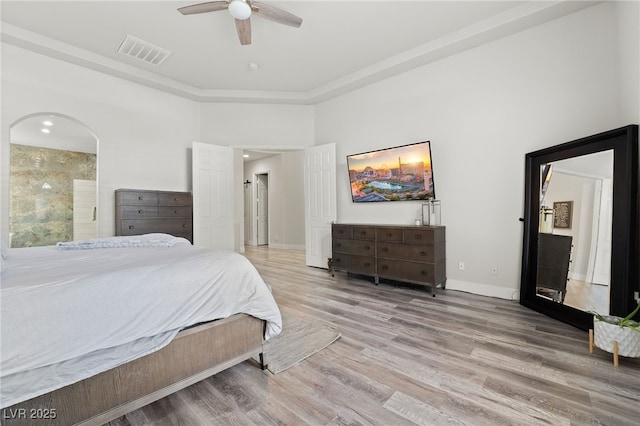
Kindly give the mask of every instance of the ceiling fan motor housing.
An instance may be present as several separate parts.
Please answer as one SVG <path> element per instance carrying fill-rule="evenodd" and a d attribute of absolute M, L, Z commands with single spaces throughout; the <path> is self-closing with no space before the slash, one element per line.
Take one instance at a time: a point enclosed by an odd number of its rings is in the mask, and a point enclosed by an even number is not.
<path fill-rule="evenodd" d="M 244 0 L 232 0 L 229 4 L 228 8 L 229 12 L 235 19 L 244 20 L 248 19 L 251 15 L 251 8 L 249 4 Z"/>

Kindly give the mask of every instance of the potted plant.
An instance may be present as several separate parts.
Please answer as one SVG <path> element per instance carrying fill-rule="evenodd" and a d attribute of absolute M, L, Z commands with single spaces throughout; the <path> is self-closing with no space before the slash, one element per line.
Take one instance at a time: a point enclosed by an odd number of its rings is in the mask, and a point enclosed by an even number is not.
<path fill-rule="evenodd" d="M 614 366 L 618 366 L 618 355 L 633 358 L 640 357 L 640 322 L 631 319 L 640 311 L 640 299 L 637 306 L 630 314 L 623 318 L 615 316 L 601 315 L 595 312 L 591 312 L 594 316 L 594 325 L 593 330 L 590 330 L 590 352 L 592 352 L 593 343 L 597 347 L 614 355 Z"/>

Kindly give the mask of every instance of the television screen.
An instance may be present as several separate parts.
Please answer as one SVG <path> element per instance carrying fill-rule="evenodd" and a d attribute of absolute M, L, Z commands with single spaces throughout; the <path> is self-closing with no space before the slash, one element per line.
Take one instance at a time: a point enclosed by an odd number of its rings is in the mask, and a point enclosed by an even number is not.
<path fill-rule="evenodd" d="M 346 156 L 353 202 L 374 202 L 424 200 L 435 198 L 430 141 L 401 146 Z"/>

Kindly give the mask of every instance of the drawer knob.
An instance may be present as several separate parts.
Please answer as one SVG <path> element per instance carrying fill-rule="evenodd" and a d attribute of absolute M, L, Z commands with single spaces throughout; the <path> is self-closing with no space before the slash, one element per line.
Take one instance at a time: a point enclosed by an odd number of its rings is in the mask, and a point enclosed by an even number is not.
<path fill-rule="evenodd" d="M 421 270 L 420 274 L 422 275 L 420 276 L 426 276 L 427 274 L 428 273 L 424 270 Z"/>
<path fill-rule="evenodd" d="M 183 228 L 187 228 L 189 226 L 187 224 L 183 224 L 182 226 Z"/>
<path fill-rule="evenodd" d="M 361 236 L 365 236 L 366 235 L 366 231 L 361 231 L 360 234 Z"/>
<path fill-rule="evenodd" d="M 387 237 L 391 237 L 393 235 L 391 233 L 387 233 L 386 235 Z"/>
<path fill-rule="evenodd" d="M 369 262 L 365 262 L 364 265 L 365 267 L 369 267 L 370 265 L 370 263 Z"/>
<path fill-rule="evenodd" d="M 174 198 L 174 201 L 179 201 L 179 198 L 175 197 L 177 198 Z"/>
<path fill-rule="evenodd" d="M 370 250 L 370 246 L 368 245 L 367 245 L 363 248 L 366 250 Z"/>
<path fill-rule="evenodd" d="M 381 250 L 381 251 L 386 253 L 387 251 L 388 253 L 388 249 L 387 247 L 383 247 Z"/>
<path fill-rule="evenodd" d="M 138 210 L 139 215 L 140 214 L 143 214 L 145 212 L 142 210 Z"/>
<path fill-rule="evenodd" d="M 138 200 L 143 200 L 143 196 L 138 196 Z"/>
<path fill-rule="evenodd" d="M 426 256 L 426 252 L 425 251 L 421 251 L 420 254 L 422 256 Z"/>
<path fill-rule="evenodd" d="M 421 234 L 416 234 L 415 237 L 416 240 L 420 240 L 422 236 Z"/>
<path fill-rule="evenodd" d="M 179 214 L 179 210 L 175 210 L 174 212 L 175 214 Z"/>
<path fill-rule="evenodd" d="M 131 230 L 135 229 L 135 226 L 133 225 L 129 225 L 129 229 Z"/>
<path fill-rule="evenodd" d="M 336 247 L 339 247 L 337 248 L 341 247 L 341 243 L 336 243 Z"/>

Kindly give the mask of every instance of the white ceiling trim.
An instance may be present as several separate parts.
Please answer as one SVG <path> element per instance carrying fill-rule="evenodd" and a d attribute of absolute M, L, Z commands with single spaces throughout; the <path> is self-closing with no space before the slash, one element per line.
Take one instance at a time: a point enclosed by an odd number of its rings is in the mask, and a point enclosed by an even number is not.
<path fill-rule="evenodd" d="M 88 51 L 3 22 L 1 28 L 2 41 L 6 43 L 150 87 L 200 102 L 225 103 L 292 104 L 309 105 L 319 103 L 398 74 L 518 32 L 591 6 L 600 2 L 553 1 L 549 2 L 532 1 L 423 45 L 387 59 L 376 64 L 306 92 L 257 91 L 210 89 L 201 89 Z"/>

